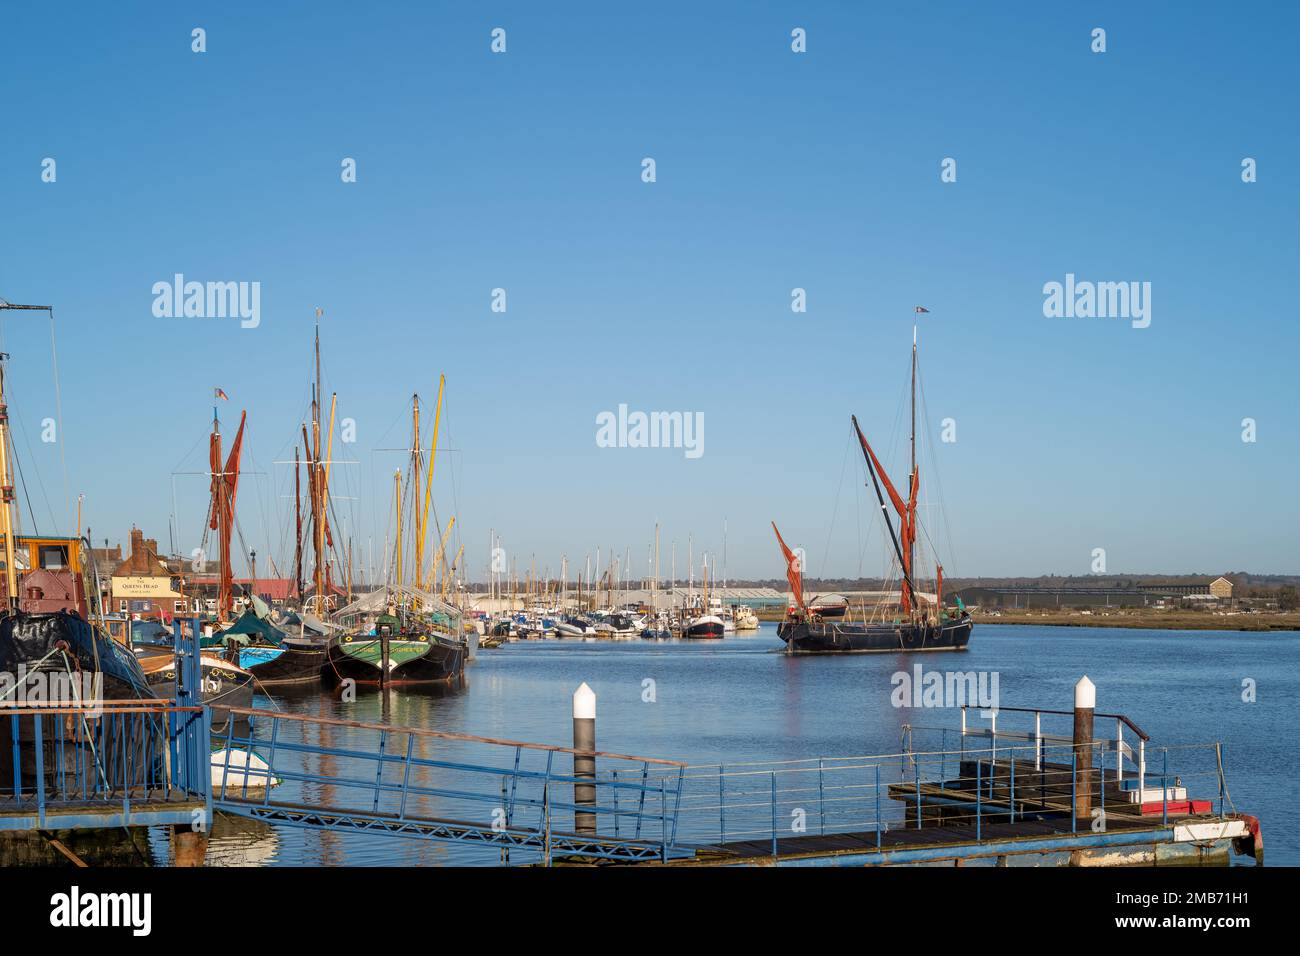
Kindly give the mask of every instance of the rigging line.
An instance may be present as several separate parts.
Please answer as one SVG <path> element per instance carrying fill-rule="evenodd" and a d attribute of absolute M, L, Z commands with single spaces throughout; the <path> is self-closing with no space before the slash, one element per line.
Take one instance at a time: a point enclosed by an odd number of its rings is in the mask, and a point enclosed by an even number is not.
<path fill-rule="evenodd" d="M 70 490 L 66 460 L 65 440 L 61 408 L 61 388 L 58 367 L 54 310 L 49 307 L 51 348 L 53 373 L 53 380 L 55 389 L 57 426 L 60 438 L 59 446 L 66 506 L 71 507 Z"/>
<path fill-rule="evenodd" d="M 261 519 L 267 547 L 268 558 L 274 563 L 275 553 L 272 544 L 265 499 L 259 478 L 263 476 L 250 446 L 247 452 L 250 464 L 252 464 L 254 470 L 253 474 L 255 494 L 258 498 L 258 512 Z M 274 476 L 272 471 L 270 478 L 273 482 Z"/>
<path fill-rule="evenodd" d="M 21 463 L 21 457 L 14 455 L 13 460 L 18 475 L 17 476 L 23 488 L 23 492 L 28 506 L 29 516 L 32 522 L 32 534 L 38 534 L 38 527 L 31 501 L 29 491 L 29 486 L 25 479 Z M 51 518 L 53 521 L 53 515 L 51 510 Z"/>
<path fill-rule="evenodd" d="M 210 437 L 210 433 L 202 433 L 194 444 L 176 464 L 171 471 L 174 474 L 180 471 L 181 467 L 187 463 L 197 448 L 205 439 Z"/>
<path fill-rule="evenodd" d="M 838 511 L 838 506 L 842 492 L 849 454 L 852 450 L 852 445 L 846 442 L 839 480 L 830 524 L 828 528 L 822 559 L 819 577 L 824 577 L 826 573 L 831 539 Z"/>
<path fill-rule="evenodd" d="M 34 509 L 31 503 L 29 487 L 22 472 L 20 455 L 13 455 L 14 462 L 28 505 L 29 516 L 32 522 L 32 534 L 38 534 L 38 523 L 35 517 Z M 33 462 L 38 461 L 31 444 L 30 437 L 23 422 L 23 418 L 16 413 L 10 415 L 11 421 L 16 419 L 28 452 L 28 456 Z M 51 503 L 45 490 L 44 483 L 39 481 L 39 467 L 38 469 L 38 485 L 51 520 L 51 527 L 57 530 L 58 524 L 54 516 Z M 9 402 L 9 407 L 12 412 L 16 407 L 13 402 Z"/>
<path fill-rule="evenodd" d="M 922 407 L 925 411 L 927 424 L 926 437 L 926 444 L 930 454 L 931 465 L 938 503 L 940 517 L 943 525 L 944 541 L 948 556 L 956 566 L 960 566 L 955 549 L 955 545 L 948 517 L 940 470 L 937 466 L 933 452 L 934 444 L 928 427 L 929 419 L 924 387 L 924 377 L 918 368 L 918 382 L 921 391 Z"/>
<path fill-rule="evenodd" d="M 36 462 L 40 461 L 36 456 L 24 423 L 24 417 L 16 412 L 17 404 L 10 400 L 9 407 L 11 412 L 10 421 L 17 421 L 29 459 Z M 28 485 L 21 475 L 21 464 L 20 457 L 15 454 L 14 459 L 15 465 L 20 473 L 19 477 L 22 481 L 25 495 L 28 499 L 28 505 L 29 515 L 32 521 L 33 533 L 37 533 L 37 524 L 33 508 L 31 504 Z M 40 476 L 38 464 L 37 477 L 40 491 L 51 519 L 51 526 L 57 530 L 58 524 L 54 517 L 52 507 L 43 482 L 39 480 Z"/>

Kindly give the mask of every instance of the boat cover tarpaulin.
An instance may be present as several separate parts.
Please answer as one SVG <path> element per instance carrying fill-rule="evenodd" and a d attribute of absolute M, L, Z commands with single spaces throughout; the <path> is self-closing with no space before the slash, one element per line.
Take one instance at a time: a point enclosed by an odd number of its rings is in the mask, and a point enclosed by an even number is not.
<path fill-rule="evenodd" d="M 230 636 L 245 636 L 249 638 L 259 638 L 270 644 L 277 646 L 281 643 L 285 634 L 267 621 L 260 619 L 252 610 L 246 610 L 235 622 L 232 626 L 222 633 L 223 638 Z"/>
<path fill-rule="evenodd" d="M 384 587 L 360 596 L 350 604 L 335 612 L 334 617 L 339 620 L 369 614 L 384 613 L 389 607 L 414 602 L 423 612 L 442 614 L 445 619 L 459 621 L 462 615 L 459 609 L 431 592 L 406 586 L 389 584 Z"/>
<path fill-rule="evenodd" d="M 65 672 L 69 670 L 104 674 L 102 692 L 106 699 L 154 698 L 140 665 L 134 654 L 117 642 L 96 633 L 88 623 L 77 615 L 61 611 L 47 614 L 7 614 L 0 618 L 0 672 L 15 675 L 23 671 L 33 671 L 39 663 L 41 671 Z"/>

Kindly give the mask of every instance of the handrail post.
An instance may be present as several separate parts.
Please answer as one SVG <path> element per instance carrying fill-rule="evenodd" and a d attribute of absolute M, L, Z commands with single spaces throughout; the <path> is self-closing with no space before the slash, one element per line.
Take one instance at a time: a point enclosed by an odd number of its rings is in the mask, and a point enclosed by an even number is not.
<path fill-rule="evenodd" d="M 33 716 L 34 725 L 35 789 L 37 799 L 38 817 L 40 827 L 44 828 L 45 824 L 46 798 L 44 776 L 42 715 L 38 713 Z M 129 788 L 125 794 L 129 801 Z"/>
<path fill-rule="evenodd" d="M 637 821 L 635 833 L 635 838 L 640 838 L 645 812 L 645 802 L 648 789 L 650 785 L 648 780 L 649 768 L 649 763 L 645 762 L 642 766 L 641 781 L 639 791 L 637 815 L 636 817 Z"/>
<path fill-rule="evenodd" d="M 1145 773 L 1146 769 L 1145 750 L 1145 740 L 1139 738 L 1138 763 L 1138 775 L 1139 805 L 1142 801 L 1145 789 Z"/>
<path fill-rule="evenodd" d="M 1076 834 L 1078 817 L 1077 810 L 1077 751 L 1071 747 L 1071 787 L 1072 787 L 1070 812 L 1071 820 L 1071 832 Z"/>
<path fill-rule="evenodd" d="M 549 799 L 549 765 L 547 775 L 543 785 L 542 815 L 544 866 L 551 867 L 551 845 Z"/>
<path fill-rule="evenodd" d="M 981 778 L 982 768 L 982 763 L 977 756 L 976 812 L 976 838 L 978 842 L 981 839 L 982 829 L 981 825 L 982 821 L 982 782 Z"/>
<path fill-rule="evenodd" d="M 1014 748 L 1011 753 L 1010 764 L 1010 818 L 1009 822 L 1014 823 L 1016 814 L 1015 789 L 1016 755 Z"/>
<path fill-rule="evenodd" d="M 200 717 L 200 728 L 202 735 L 199 749 L 199 759 L 201 763 L 201 771 L 198 776 L 200 791 L 204 795 L 205 809 L 205 820 L 206 832 L 210 833 L 213 821 L 213 800 L 209 751 L 211 735 L 211 708 L 207 705 L 203 705 Z M 233 722 L 233 715 L 228 714 L 227 719 Z M 196 631 L 196 646 L 197 644 L 197 629 Z"/>
<path fill-rule="evenodd" d="M 719 832 L 720 843 L 725 843 L 725 795 L 724 791 L 725 783 L 725 769 L 723 765 L 719 763 L 719 779 L 718 786 L 720 818 L 720 834 Z"/>
<path fill-rule="evenodd" d="M 399 818 L 404 818 L 409 791 L 410 774 L 415 734 L 407 733 L 408 744 L 403 764 L 403 777 L 401 794 L 398 813 Z M 503 795 L 505 786 L 503 777 L 502 784 Z"/>
<path fill-rule="evenodd" d="M 613 817 L 614 835 L 616 839 L 619 836 L 620 824 L 620 819 L 618 797 L 618 770 L 611 770 Z"/>
<path fill-rule="evenodd" d="M 661 824 L 661 861 L 666 863 L 668 859 L 668 838 L 667 815 L 666 792 L 666 781 L 661 776 L 660 781 L 660 796 L 661 812 L 660 816 Z"/>
<path fill-rule="evenodd" d="M 821 835 L 825 836 L 825 808 L 824 785 L 824 758 L 819 757 L 818 761 L 819 765 L 819 803 L 820 825 Z"/>
<path fill-rule="evenodd" d="M 770 772 L 771 792 L 771 814 L 772 836 L 772 855 L 774 860 L 778 857 L 778 848 L 776 824 L 776 772 L 774 770 Z"/>
<path fill-rule="evenodd" d="M 1099 805 L 1104 820 L 1105 812 L 1105 771 L 1104 766 L 1105 752 L 1104 745 L 1098 745 L 1101 752 L 1099 757 L 1100 761 L 1098 772 L 1099 784 Z"/>
<path fill-rule="evenodd" d="M 1121 719 L 1116 718 L 1116 774 L 1115 778 L 1117 783 L 1122 782 L 1123 776 L 1123 723 Z M 1104 774 L 1104 763 L 1103 765 L 1103 776 Z"/>
<path fill-rule="evenodd" d="M 670 841 L 672 845 L 676 846 L 677 827 L 681 809 L 681 797 L 684 786 L 685 772 L 685 766 L 679 766 L 678 771 L 678 777 L 674 800 L 674 805 L 672 815 L 672 827 Z"/>
<path fill-rule="evenodd" d="M 915 798 L 917 819 L 917 829 L 922 829 L 922 816 L 919 775 L 919 761 L 914 758 L 913 761 Z"/>
<path fill-rule="evenodd" d="M 876 839 L 877 850 L 881 849 L 882 843 L 881 808 L 880 785 L 880 766 L 877 762 L 875 766 L 875 817 Z"/>
<path fill-rule="evenodd" d="M 1042 767 L 1042 749 L 1043 743 L 1041 727 L 1041 712 L 1035 710 L 1035 771 L 1041 771 Z"/>
<path fill-rule="evenodd" d="M 1224 810 L 1224 803 L 1225 799 L 1226 785 L 1223 755 L 1223 747 L 1221 742 L 1216 742 L 1215 746 L 1216 750 L 1216 757 L 1218 773 L 1219 797 L 1219 816 L 1222 817 Z"/>
<path fill-rule="evenodd" d="M 13 714 L 9 716 L 12 740 L 13 793 L 14 798 L 16 801 L 23 796 L 21 772 L 22 764 L 20 753 L 20 716 Z"/>
<path fill-rule="evenodd" d="M 274 778 L 276 750 L 278 741 L 279 717 L 274 717 L 272 721 L 272 729 L 267 762 L 268 763 L 267 778 L 263 801 L 264 805 L 269 805 L 272 785 Z"/>
<path fill-rule="evenodd" d="M 1168 746 L 1162 748 L 1163 754 L 1163 767 L 1161 783 L 1162 795 L 1162 825 L 1167 825 L 1168 819 Z"/>
<path fill-rule="evenodd" d="M 378 752 L 376 760 L 377 765 L 372 806 L 372 811 L 378 813 L 382 790 L 382 778 L 387 739 L 387 731 L 381 731 L 379 739 Z"/>

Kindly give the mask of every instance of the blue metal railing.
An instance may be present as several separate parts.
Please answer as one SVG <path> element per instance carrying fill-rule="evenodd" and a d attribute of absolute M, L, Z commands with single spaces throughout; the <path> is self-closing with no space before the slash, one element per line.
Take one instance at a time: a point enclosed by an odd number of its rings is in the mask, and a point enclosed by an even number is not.
<path fill-rule="evenodd" d="M 1126 760 L 1125 753 L 1096 740 L 1090 747 L 1091 770 L 1083 771 L 1074 744 L 1051 744 L 1041 740 L 1025 743 L 992 742 L 989 746 L 919 751 L 910 746 L 895 754 L 761 763 L 687 767 L 679 825 L 682 842 L 726 846 L 743 855 L 751 855 L 759 844 L 767 846 L 772 856 L 799 850 L 798 838 L 852 834 L 861 844 L 881 848 L 892 831 L 935 826 L 969 828 L 973 840 L 982 840 L 991 823 L 1017 823 L 1029 818 L 1047 822 L 1063 833 L 1106 829 L 1106 813 L 1118 813 L 1166 826 L 1173 817 L 1187 815 L 1188 787 L 1196 783 L 1217 787 L 1219 815 L 1225 810 L 1225 787 L 1220 746 L 1213 744 L 1158 748 L 1163 772 L 1143 775 L 1141 790 L 1131 771 L 1126 784 L 1117 781 L 1114 760 Z M 1098 812 L 1080 820 L 1076 813 L 1085 789 Z M 1184 768 L 1180 776 L 1169 770 L 1170 753 L 1179 757 Z M 919 728 L 909 728 L 908 743 Z"/>
<path fill-rule="evenodd" d="M 194 803 L 202 803 L 210 821 L 210 717 L 199 696 L 197 621 L 176 627 L 178 701 L 149 699 L 99 700 L 98 683 L 89 681 L 84 698 L 66 656 L 62 662 L 70 678 L 58 700 L 18 702 L 28 694 L 0 701 L 0 829 L 122 826 L 130 823 L 193 822 Z M 24 677 L 24 681 L 58 672 L 39 668 Z"/>
<path fill-rule="evenodd" d="M 207 801 L 206 733 L 208 715 L 203 707 L 177 707 L 166 701 L 87 701 L 72 705 L 57 703 L 0 708 L 0 830 L 57 827 L 121 826 L 134 819 L 144 823 L 151 812 L 182 802 Z"/>
<path fill-rule="evenodd" d="M 678 846 L 676 824 L 685 766 L 679 762 L 597 751 L 596 779 L 573 774 L 574 749 L 404 727 L 232 707 L 233 719 L 216 739 L 219 749 L 213 761 L 213 800 L 220 809 L 287 825 L 393 834 L 498 849 L 503 862 L 534 861 L 549 863 L 559 856 L 624 860 L 666 860 L 689 853 Z M 576 801 L 574 790 L 589 786 L 595 789 L 594 803 Z M 589 813 L 596 820 L 594 828 L 579 828 L 576 819 Z"/>

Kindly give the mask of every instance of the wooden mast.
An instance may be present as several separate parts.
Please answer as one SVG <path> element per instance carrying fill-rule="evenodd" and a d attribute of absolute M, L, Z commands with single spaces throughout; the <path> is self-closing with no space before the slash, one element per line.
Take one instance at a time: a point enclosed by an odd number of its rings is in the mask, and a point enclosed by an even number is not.
<path fill-rule="evenodd" d="M 394 473 L 396 529 L 396 547 L 394 581 L 399 588 L 401 586 L 402 578 L 402 529 L 401 506 L 402 501 L 401 484 L 401 472 L 398 468 Z"/>
<path fill-rule="evenodd" d="M 909 602 L 912 612 L 918 611 L 916 594 L 911 591 L 910 583 L 913 578 L 914 572 L 915 518 L 914 502 L 917 485 L 916 440 L 916 378 L 917 356 L 917 328 L 914 323 L 914 337 L 911 361 L 911 402 L 910 467 L 908 487 L 908 498 L 909 504 L 906 525 L 906 549 L 907 564 L 904 584 L 909 588 Z"/>
<path fill-rule="evenodd" d="M 413 394 L 413 439 L 411 453 L 413 475 L 411 489 L 413 497 L 414 549 L 415 559 L 413 573 L 414 586 L 418 589 L 422 586 L 424 543 L 423 526 L 420 508 L 420 462 L 419 395 Z M 413 609 L 415 604 L 413 598 Z"/>
<path fill-rule="evenodd" d="M 314 604 L 317 614 L 323 617 L 326 611 L 325 578 L 325 544 L 323 472 L 321 466 L 321 432 L 320 413 L 321 379 L 319 339 L 319 320 L 323 312 L 319 307 L 316 311 L 315 352 L 316 380 L 313 390 L 312 411 L 312 451 L 311 486 L 314 556 Z"/>
<path fill-rule="evenodd" d="M 421 536 L 420 546 L 422 551 L 424 546 L 424 540 L 427 536 L 429 509 L 430 511 L 432 482 L 435 468 L 441 409 L 445 384 L 445 375 L 440 375 L 438 394 L 435 409 L 435 417 L 431 442 L 430 455 L 426 480 L 422 515 L 420 520 Z M 431 576 L 430 583 L 430 591 L 435 583 Z M 418 433 L 416 446 L 418 450 Z M 423 586 L 417 582 L 417 586 Z"/>
<path fill-rule="evenodd" d="M 295 511 L 296 523 L 295 546 L 295 582 L 298 601 L 301 605 L 303 597 L 302 532 L 301 483 L 301 468 L 298 448 L 295 444 Z"/>
<path fill-rule="evenodd" d="M 14 488 L 11 476 L 9 457 L 11 445 L 7 407 L 4 394 L 4 368 L 9 354 L 0 352 L 0 511 L 4 515 L 1 521 L 5 544 L 5 569 L 8 609 L 15 613 L 20 607 L 14 538 L 15 532 L 15 522 L 13 518 Z"/>

